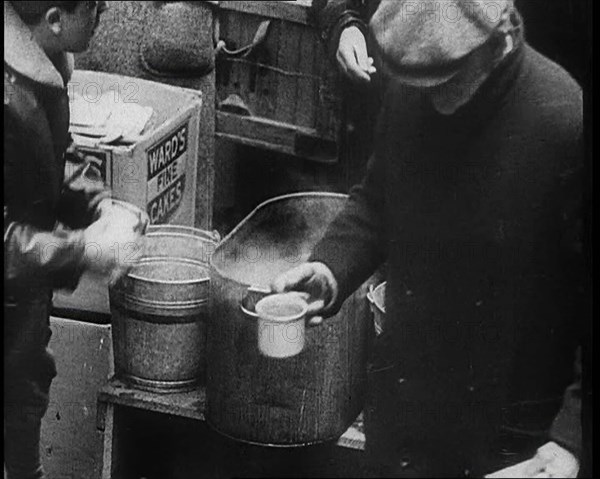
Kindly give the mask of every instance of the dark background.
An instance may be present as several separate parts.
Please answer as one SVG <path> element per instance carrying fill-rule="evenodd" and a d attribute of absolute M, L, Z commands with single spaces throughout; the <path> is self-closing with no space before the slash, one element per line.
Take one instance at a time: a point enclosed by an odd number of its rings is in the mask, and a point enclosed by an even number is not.
<path fill-rule="evenodd" d="M 591 72 L 592 56 L 592 33 L 591 29 L 592 21 L 592 0 L 516 0 L 516 5 L 524 18 L 525 22 L 525 32 L 528 42 L 542 53 L 568 70 L 582 86 L 587 86 Z"/>
<path fill-rule="evenodd" d="M 585 222 L 585 237 L 584 241 L 585 251 L 588 258 L 588 275 L 592 278 L 592 211 L 593 197 L 592 190 L 593 174 L 591 158 L 592 154 L 592 30 L 593 21 L 592 0 L 516 0 L 516 4 L 524 18 L 526 37 L 529 43 L 542 53 L 564 67 L 583 86 L 584 96 L 584 107 L 586 150 L 587 182 L 584 186 Z M 592 423 L 592 339 L 591 320 L 593 316 L 591 282 L 590 283 L 588 310 L 588 319 L 584 333 L 582 391 L 583 408 L 582 417 L 586 419 L 582 422 L 584 449 L 579 477 L 592 477 Z"/>

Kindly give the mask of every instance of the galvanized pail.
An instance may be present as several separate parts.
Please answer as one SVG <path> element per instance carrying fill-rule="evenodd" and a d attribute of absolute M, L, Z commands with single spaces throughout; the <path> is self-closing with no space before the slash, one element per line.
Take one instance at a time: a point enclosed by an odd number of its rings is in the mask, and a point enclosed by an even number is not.
<path fill-rule="evenodd" d="M 143 389 L 159 392 L 175 391 L 179 392 L 193 389 L 203 377 L 205 369 L 205 345 L 206 339 L 205 322 L 208 311 L 209 282 L 209 261 L 218 241 L 217 235 L 185 226 L 161 225 L 147 228 L 145 254 L 120 281 L 110 289 L 110 299 L 115 366 L 115 374 L 119 379 Z"/>

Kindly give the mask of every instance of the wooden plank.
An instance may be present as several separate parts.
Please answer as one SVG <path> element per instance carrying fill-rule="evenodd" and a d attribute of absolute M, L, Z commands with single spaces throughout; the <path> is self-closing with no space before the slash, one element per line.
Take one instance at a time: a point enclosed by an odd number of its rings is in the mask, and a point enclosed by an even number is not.
<path fill-rule="evenodd" d="M 301 77 L 298 78 L 295 118 L 294 123 L 298 125 L 315 128 L 315 112 L 320 106 L 316 100 L 319 81 L 316 79 L 317 72 L 315 66 L 315 55 L 318 44 L 318 38 L 314 29 L 303 28 L 299 33 L 297 40 L 297 58 L 298 71 L 309 74 L 314 75 L 316 78 Z"/>
<path fill-rule="evenodd" d="M 251 44 L 259 24 L 259 18 L 234 13 L 236 29 L 234 36 L 237 36 L 238 48 Z M 252 70 L 246 65 L 233 63 L 239 85 L 235 90 L 239 95 L 250 108 L 251 111 L 255 111 L 250 89 Z"/>
<path fill-rule="evenodd" d="M 240 145 L 248 146 L 276 152 L 288 155 L 294 155 L 294 151 L 291 147 L 283 145 L 278 145 L 253 138 L 248 138 L 232 134 L 222 133 L 217 133 L 215 137 L 222 139 L 227 140 Z"/>
<path fill-rule="evenodd" d="M 216 132 L 219 134 L 224 134 L 261 142 L 275 146 L 279 146 L 293 152 L 295 147 L 295 138 L 297 132 L 301 132 L 307 135 L 316 135 L 315 131 L 311 129 L 301 128 L 289 123 L 280 122 L 258 117 L 246 117 L 224 112 L 217 112 L 216 119 Z"/>
<path fill-rule="evenodd" d="M 102 479 L 126 479 L 125 469 L 124 465 L 125 459 L 120 455 L 123 438 L 121 437 L 122 431 L 122 422 L 119 417 L 121 413 L 112 405 L 108 405 L 106 412 L 106 420 L 105 425 L 103 455 Z"/>
<path fill-rule="evenodd" d="M 276 121 L 268 118 L 258 117 L 242 116 L 232 113 L 217 111 L 217 132 L 225 132 L 224 128 L 230 128 L 235 125 L 244 128 L 244 124 L 252 125 L 256 125 L 257 128 L 261 127 L 269 129 L 298 133 L 309 136 L 318 136 L 316 129 L 302 127 L 289 123 Z"/>
<path fill-rule="evenodd" d="M 329 163 L 338 161 L 335 143 L 319 134 L 315 129 L 300 127 L 291 123 L 279 122 L 264 118 L 242 116 L 231 113 L 217 111 L 216 117 L 216 137 L 225 138 L 237 143 L 266 149 L 320 162 Z"/>
<path fill-rule="evenodd" d="M 224 1 L 219 3 L 219 10 L 229 10 L 258 15 L 270 18 L 275 18 L 305 25 L 311 25 L 309 14 L 310 4 L 305 1 L 281 1 L 274 0 L 270 1 Z"/>
<path fill-rule="evenodd" d="M 106 402 L 98 401 L 97 404 L 96 423 L 96 427 L 99 431 L 104 432 L 106 428 L 106 420 L 108 404 Z"/>
<path fill-rule="evenodd" d="M 103 460 L 102 479 L 111 479 L 113 476 L 112 472 L 113 460 L 113 445 L 116 446 L 114 439 L 114 406 L 109 406 L 106 411 L 105 417 L 103 421 L 104 436 L 103 439 Z M 115 446 L 114 451 L 116 453 L 118 449 Z"/>
<path fill-rule="evenodd" d="M 232 41 L 236 49 L 241 47 L 247 43 L 246 39 L 244 38 L 247 24 L 241 20 L 240 15 L 231 15 L 228 19 L 225 39 L 226 37 L 228 44 Z M 239 95 L 242 99 L 246 100 L 243 93 L 244 73 L 240 65 L 231 64 L 230 73 L 230 79 L 229 84 L 231 93 Z"/>
<path fill-rule="evenodd" d="M 113 379 L 99 392 L 98 399 L 99 408 L 98 427 L 104 430 L 104 462 L 102 479 L 117 479 L 120 475 L 114 475 L 121 465 L 118 455 L 119 451 L 120 429 L 127 410 L 122 408 L 134 408 L 196 420 L 205 421 L 206 394 L 204 388 L 199 388 L 189 392 L 161 394 L 143 391 L 129 387 L 118 380 Z M 362 451 L 365 446 L 365 438 L 362 425 L 362 413 L 338 440 L 337 445 L 341 447 Z"/>
<path fill-rule="evenodd" d="M 154 393 L 131 388 L 117 380 L 112 380 L 109 385 L 101 390 L 98 397 L 100 402 L 106 402 L 112 404 L 146 410 L 164 414 L 185 417 L 198 420 L 205 420 L 204 413 L 206 401 L 206 396 L 204 388 L 199 388 L 189 392 L 183 393 Z"/>
<path fill-rule="evenodd" d="M 270 92 L 270 96 L 274 96 L 275 92 L 271 87 L 270 82 L 274 76 L 272 72 L 260 68 L 251 61 L 245 61 L 241 62 L 239 58 L 230 58 L 224 55 L 219 58 L 220 73 L 217 87 L 219 103 L 224 100 L 230 95 L 234 94 L 238 95 L 252 112 L 255 115 L 273 117 L 275 108 L 263 100 L 263 90 Z M 220 38 L 225 41 L 229 48 L 238 49 L 252 43 L 255 34 L 261 21 L 260 17 L 248 15 L 233 11 L 221 16 L 220 20 L 221 24 Z M 275 25 L 271 25 L 269 33 L 266 39 L 266 47 L 268 51 L 273 51 L 277 48 L 276 39 L 273 35 Z"/>
<path fill-rule="evenodd" d="M 278 24 L 277 67 L 286 72 L 298 72 L 298 46 L 297 42 L 300 35 L 301 26 L 290 24 L 285 25 L 281 22 L 277 22 Z M 277 115 L 275 120 L 290 123 L 294 123 L 294 116 L 297 99 L 298 77 L 288 75 L 281 73 L 277 73 L 277 89 L 275 98 L 277 103 Z"/>

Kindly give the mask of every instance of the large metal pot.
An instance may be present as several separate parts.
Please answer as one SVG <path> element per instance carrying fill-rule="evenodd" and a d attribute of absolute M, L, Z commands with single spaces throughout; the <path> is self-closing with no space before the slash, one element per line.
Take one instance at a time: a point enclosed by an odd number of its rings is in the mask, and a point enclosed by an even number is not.
<path fill-rule="evenodd" d="M 206 318 L 208 311 L 209 277 L 209 259 L 217 244 L 217 238 L 212 234 L 189 227 L 168 225 L 156 225 L 147 228 L 145 254 L 133 267 L 129 273 L 110 289 L 110 304 L 112 316 L 112 330 L 115 364 L 115 376 L 140 388 L 156 392 L 183 391 L 194 388 L 204 375 L 205 367 Z"/>
<path fill-rule="evenodd" d="M 300 193 L 278 197 L 261 204 L 220 243 L 211 259 L 211 304 L 207 338 L 207 421 L 218 432 L 233 439 L 254 444 L 274 446 L 302 446 L 336 439 L 351 425 L 363 407 L 368 336 L 370 324 L 365 285 L 345 302 L 340 312 L 319 326 L 306 329 L 305 346 L 301 354 L 283 359 L 266 357 L 259 352 L 257 334 L 257 319 L 253 305 L 268 292 L 269 283 L 274 276 L 305 261 L 329 224 L 342 209 L 347 199 L 345 195 L 325 193 Z"/>

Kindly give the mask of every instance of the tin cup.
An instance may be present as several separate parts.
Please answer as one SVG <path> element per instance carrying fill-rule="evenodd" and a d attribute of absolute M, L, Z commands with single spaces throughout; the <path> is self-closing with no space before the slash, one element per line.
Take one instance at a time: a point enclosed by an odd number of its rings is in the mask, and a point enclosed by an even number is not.
<path fill-rule="evenodd" d="M 305 321 L 308 305 L 302 296 L 297 293 L 283 293 L 266 296 L 256 304 L 255 311 L 258 317 L 258 344 L 260 352 L 267 357 L 278 358 L 285 358 L 295 356 L 303 350 L 305 343 Z"/>

